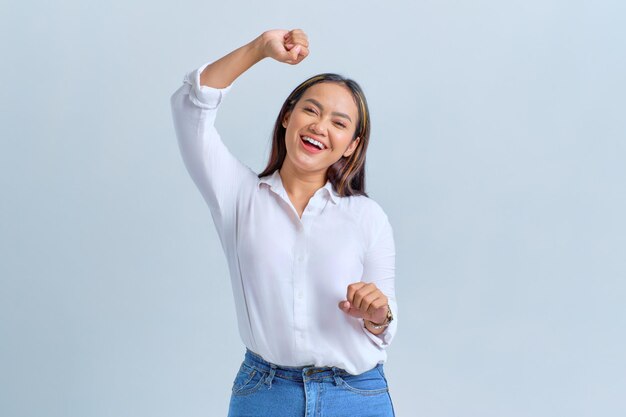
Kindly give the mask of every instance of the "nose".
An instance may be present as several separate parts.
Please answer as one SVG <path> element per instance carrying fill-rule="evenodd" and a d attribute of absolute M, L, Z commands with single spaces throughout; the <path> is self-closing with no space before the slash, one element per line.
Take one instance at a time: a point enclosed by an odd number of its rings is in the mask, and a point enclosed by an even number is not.
<path fill-rule="evenodd" d="M 314 134 L 321 135 L 325 135 L 326 131 L 326 127 L 324 126 L 322 122 L 315 122 L 317 123 L 313 123 L 310 125 L 310 129 Z"/>

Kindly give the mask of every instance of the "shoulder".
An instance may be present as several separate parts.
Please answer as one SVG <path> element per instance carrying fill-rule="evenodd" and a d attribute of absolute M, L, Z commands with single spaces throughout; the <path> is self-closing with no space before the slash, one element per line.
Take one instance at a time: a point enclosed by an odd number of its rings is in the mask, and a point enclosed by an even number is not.
<path fill-rule="evenodd" d="M 374 242 L 385 230 L 391 230 L 391 225 L 387 214 L 381 205 L 373 198 L 362 195 L 343 197 L 346 210 L 350 217 L 354 219 L 358 222 L 360 228 L 370 243 Z"/>
<path fill-rule="evenodd" d="M 382 206 L 375 200 L 373 198 L 362 195 L 355 195 L 357 196 L 342 197 L 346 200 L 346 204 L 351 211 L 358 212 L 363 220 L 367 222 L 374 222 L 387 221 L 388 219 L 387 215 Z"/>

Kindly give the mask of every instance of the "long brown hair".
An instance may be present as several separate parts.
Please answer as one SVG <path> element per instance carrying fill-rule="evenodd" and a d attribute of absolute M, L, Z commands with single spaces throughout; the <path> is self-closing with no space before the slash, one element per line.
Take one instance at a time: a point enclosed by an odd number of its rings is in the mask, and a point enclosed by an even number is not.
<path fill-rule="evenodd" d="M 285 134 L 286 130 L 282 123 L 285 116 L 290 113 L 307 89 L 316 84 L 323 82 L 331 82 L 346 86 L 352 94 L 358 109 L 358 121 L 352 141 L 360 136 L 360 140 L 354 152 L 348 157 L 343 156 L 327 169 L 327 178 L 332 184 L 335 191 L 341 196 L 362 195 L 369 197 L 365 190 L 365 172 L 366 152 L 370 135 L 370 117 L 366 98 L 360 86 L 353 80 L 334 73 L 323 73 L 314 76 L 304 81 L 292 91 L 285 101 L 277 117 L 273 132 L 272 147 L 267 167 L 258 176 L 258 178 L 271 174 L 276 170 L 281 168 L 286 156 Z"/>

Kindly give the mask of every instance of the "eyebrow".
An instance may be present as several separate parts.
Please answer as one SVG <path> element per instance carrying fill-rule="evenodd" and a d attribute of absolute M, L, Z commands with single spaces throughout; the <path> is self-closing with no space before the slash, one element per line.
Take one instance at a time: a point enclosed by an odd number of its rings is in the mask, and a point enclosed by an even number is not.
<path fill-rule="evenodd" d="M 311 102 L 321 109 L 323 111 L 324 109 L 322 105 L 317 100 L 310 98 L 304 100 L 307 101 Z M 351 118 L 346 114 L 345 113 L 337 112 L 332 112 L 332 114 L 337 116 L 346 118 L 347 119 L 351 122 L 352 122 Z"/>

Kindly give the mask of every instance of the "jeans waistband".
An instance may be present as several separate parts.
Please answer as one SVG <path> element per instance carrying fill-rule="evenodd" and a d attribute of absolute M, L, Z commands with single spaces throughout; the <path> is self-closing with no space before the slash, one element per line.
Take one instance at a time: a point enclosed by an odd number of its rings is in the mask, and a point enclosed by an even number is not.
<path fill-rule="evenodd" d="M 302 382 L 304 378 L 311 379 L 320 379 L 330 377 L 334 378 L 348 375 L 352 375 L 345 370 L 338 367 L 317 367 L 313 365 L 292 367 L 293 366 L 281 366 L 267 361 L 258 354 L 246 348 L 244 363 L 265 372 L 269 372 L 272 376 L 277 376 Z M 379 363 L 372 370 L 384 366 Z"/>

